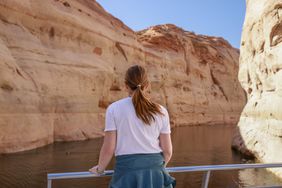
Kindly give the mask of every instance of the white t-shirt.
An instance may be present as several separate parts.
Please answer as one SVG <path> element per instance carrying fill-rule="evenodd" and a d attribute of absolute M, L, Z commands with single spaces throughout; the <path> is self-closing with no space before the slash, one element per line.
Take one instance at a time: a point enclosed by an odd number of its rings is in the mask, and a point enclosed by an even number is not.
<path fill-rule="evenodd" d="M 169 116 L 167 110 L 161 105 L 161 110 L 164 115 L 158 114 L 155 115 L 155 120 L 150 125 L 146 125 L 142 120 L 137 117 L 131 97 L 127 97 L 113 103 L 108 107 L 106 112 L 105 131 L 117 131 L 117 142 L 116 146 L 115 155 L 135 154 L 156 153 L 162 152 L 159 143 L 159 139 L 160 133 L 166 134 L 170 134 L 170 129 Z"/>

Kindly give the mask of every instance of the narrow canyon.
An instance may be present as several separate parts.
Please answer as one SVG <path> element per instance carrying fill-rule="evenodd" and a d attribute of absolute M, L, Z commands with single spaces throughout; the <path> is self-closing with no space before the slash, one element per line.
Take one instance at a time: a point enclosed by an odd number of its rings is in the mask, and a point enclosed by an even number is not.
<path fill-rule="evenodd" d="M 236 124 L 246 103 L 247 97 L 239 82 L 237 77 L 239 69 L 239 50 L 232 46 L 224 38 L 200 35 L 182 29 L 171 24 L 153 26 L 139 32 L 135 32 L 103 9 L 96 1 L 88 0 L 47 0 L 43 1 L 21 0 L 0 0 L 0 7 L 0 153 L 12 153 L 37 148 L 58 141 L 83 140 L 103 136 L 104 118 L 105 110 L 110 103 L 127 95 L 124 86 L 124 74 L 129 65 L 140 64 L 147 68 L 151 82 L 151 97 L 157 102 L 165 106 L 169 112 L 172 126 L 208 125 L 225 124 Z M 264 96 L 271 96 L 277 106 L 281 101 L 276 100 L 279 96 L 278 90 L 281 86 L 278 81 L 281 76 L 278 63 L 274 63 L 278 55 L 266 56 L 274 64 L 261 64 L 254 59 L 258 54 L 267 54 L 257 41 L 251 45 L 248 38 L 243 47 L 240 76 L 244 87 L 248 91 L 249 103 L 245 109 L 244 114 L 241 118 L 240 125 L 247 125 L 251 118 L 264 113 L 256 125 L 261 125 L 264 117 L 271 116 L 273 120 L 273 129 L 267 129 L 267 134 L 282 139 L 276 131 L 281 118 L 281 111 L 275 111 L 272 105 L 265 106 Z M 273 38 L 281 32 L 281 24 L 274 27 L 272 34 Z M 262 78 L 257 90 L 258 80 L 255 74 L 257 70 L 261 70 Z M 275 40 L 270 44 L 266 41 L 264 46 L 275 46 L 279 43 Z M 269 18 L 278 11 L 268 12 Z M 248 71 L 248 67 L 256 67 L 252 71 Z M 256 93 L 260 95 L 260 99 L 254 98 Z M 260 109 L 265 111 L 256 111 L 252 109 Z M 245 38 L 248 33 L 245 28 Z M 273 81 L 267 81 L 268 76 Z M 256 108 L 252 107 L 258 101 Z"/>

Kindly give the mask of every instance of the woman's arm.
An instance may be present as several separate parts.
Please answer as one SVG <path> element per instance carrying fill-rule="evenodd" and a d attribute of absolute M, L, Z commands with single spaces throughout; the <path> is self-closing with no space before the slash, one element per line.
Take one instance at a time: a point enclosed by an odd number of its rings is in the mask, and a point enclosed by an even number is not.
<path fill-rule="evenodd" d="M 104 141 L 102 147 L 100 151 L 99 160 L 98 165 L 95 166 L 88 170 L 94 173 L 98 174 L 104 171 L 108 165 L 111 160 L 115 150 L 116 144 L 116 131 L 107 131 L 105 132 Z"/>
<path fill-rule="evenodd" d="M 171 158 L 172 154 L 172 147 L 171 138 L 170 134 L 163 134 L 161 133 L 159 138 L 160 140 L 160 146 L 163 152 L 164 157 L 165 161 L 165 166 L 167 165 Z"/>

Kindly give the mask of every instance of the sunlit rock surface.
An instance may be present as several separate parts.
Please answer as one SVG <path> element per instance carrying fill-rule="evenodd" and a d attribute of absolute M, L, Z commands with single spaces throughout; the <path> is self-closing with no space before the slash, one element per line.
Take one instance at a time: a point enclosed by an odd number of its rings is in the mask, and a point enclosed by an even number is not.
<path fill-rule="evenodd" d="M 234 147 L 247 154 L 252 154 L 261 161 L 267 163 L 282 162 L 282 85 L 282 0 L 247 0 L 247 9 L 242 38 L 240 53 L 240 62 L 239 79 L 248 96 L 248 101 L 242 113 L 239 124 L 239 133 L 233 143 Z M 282 170 L 274 169 L 272 170 L 282 178 Z"/>

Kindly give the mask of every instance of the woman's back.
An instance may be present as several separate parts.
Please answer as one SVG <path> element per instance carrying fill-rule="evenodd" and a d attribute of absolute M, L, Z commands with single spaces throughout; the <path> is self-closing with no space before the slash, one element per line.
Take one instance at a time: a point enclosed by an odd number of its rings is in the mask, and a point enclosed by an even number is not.
<path fill-rule="evenodd" d="M 98 165 L 89 170 L 100 175 L 106 168 L 115 152 L 116 158 L 116 162 L 114 170 L 114 174 L 108 188 L 171 188 L 175 186 L 175 180 L 166 172 L 165 167 L 169 161 L 172 155 L 172 146 L 171 142 L 169 118 L 167 110 L 160 105 L 152 101 L 147 93 L 149 86 L 149 82 L 147 74 L 144 68 L 138 64 L 128 69 L 125 76 L 125 85 L 130 97 L 125 98 L 111 104 L 106 111 L 105 134 L 103 145 L 101 149 Z"/>
<path fill-rule="evenodd" d="M 137 117 L 131 97 L 128 97 L 115 102 L 108 107 L 106 114 L 106 120 L 105 131 L 117 131 L 117 143 L 115 152 L 115 156 L 128 154 L 153 153 L 157 153 L 162 152 L 159 142 L 159 137 L 161 133 L 168 134 L 170 133 L 169 117 L 166 109 L 161 106 L 161 110 L 162 114 L 156 114 L 154 117 L 155 120 L 150 123 L 150 125 L 146 125 L 141 119 Z"/>

